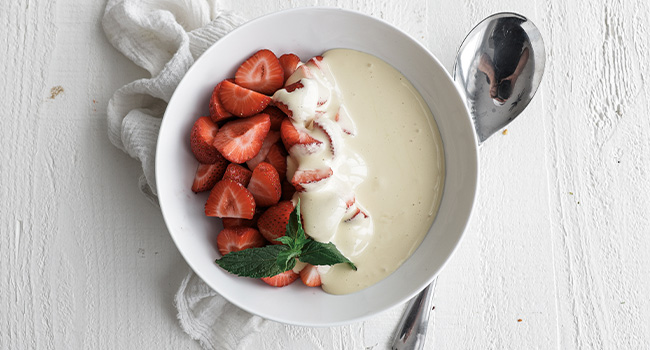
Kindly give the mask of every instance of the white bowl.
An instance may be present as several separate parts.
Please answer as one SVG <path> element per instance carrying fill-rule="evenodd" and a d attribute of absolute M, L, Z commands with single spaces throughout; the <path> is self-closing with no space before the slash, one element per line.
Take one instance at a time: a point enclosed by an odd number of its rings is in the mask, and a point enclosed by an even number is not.
<path fill-rule="evenodd" d="M 218 41 L 199 58 L 187 73 L 177 88 L 168 106 L 161 126 L 156 155 L 156 174 L 160 206 L 169 231 L 180 252 L 191 267 L 210 287 L 234 304 L 247 311 L 272 320 L 301 326 L 335 326 L 362 320 L 408 300 L 433 280 L 457 247 L 470 217 L 475 199 L 478 181 L 477 144 L 469 114 L 450 76 L 434 56 L 418 42 L 398 29 L 378 19 L 354 12 L 333 8 L 302 8 L 275 13 L 249 22 Z M 208 193 L 196 195 L 190 189 L 197 164 L 189 148 L 189 134 L 194 121 L 200 116 L 208 113 L 208 101 L 214 86 L 222 80 L 233 76 L 239 64 L 262 47 L 279 54 L 294 52 L 304 60 L 334 48 L 351 48 L 372 54 L 388 62 L 404 74 L 419 91 L 431 109 L 442 137 L 446 160 L 446 181 L 438 215 L 426 237 L 414 254 L 395 272 L 380 282 L 364 290 L 346 295 L 330 295 L 317 288 L 308 288 L 298 282 L 283 288 L 271 288 L 259 280 L 232 276 L 213 263 L 220 256 L 216 247 L 216 236 L 222 227 L 219 219 L 206 217 L 203 210 Z"/>

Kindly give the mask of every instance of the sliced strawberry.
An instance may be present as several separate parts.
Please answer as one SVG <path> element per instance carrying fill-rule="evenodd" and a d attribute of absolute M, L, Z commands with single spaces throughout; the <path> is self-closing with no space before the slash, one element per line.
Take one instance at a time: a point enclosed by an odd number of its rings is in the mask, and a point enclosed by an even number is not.
<path fill-rule="evenodd" d="M 249 89 L 239 86 L 225 79 L 221 84 L 218 94 L 219 100 L 224 108 L 229 112 L 238 117 L 248 117 L 259 113 L 266 108 L 271 101 L 271 98 L 267 96 Z"/>
<path fill-rule="evenodd" d="M 250 192 L 240 184 L 231 180 L 220 180 L 213 188 L 205 205 L 205 212 L 206 216 L 252 219 L 254 216 L 256 207 L 254 198 Z"/>
<path fill-rule="evenodd" d="M 283 201 L 267 209 L 260 217 L 257 224 L 260 232 L 267 240 L 273 244 L 283 244 L 275 240 L 285 235 L 286 233 L 286 227 L 288 223 L 290 215 L 294 208 L 292 201 L 286 200 L 288 201 Z"/>
<path fill-rule="evenodd" d="M 235 83 L 241 86 L 258 92 L 264 94 L 270 95 L 283 86 L 284 82 L 284 71 L 278 59 L 272 51 L 264 49 L 259 51 L 245 61 L 238 69 L 235 75 Z"/>
<path fill-rule="evenodd" d="M 314 126 L 317 127 L 325 133 L 329 141 L 330 145 L 330 149 L 333 157 L 335 157 L 343 142 L 342 135 L 337 131 L 338 127 L 335 122 L 329 119 L 325 118 L 319 118 L 314 121 Z"/>
<path fill-rule="evenodd" d="M 222 255 L 225 255 L 231 252 L 241 251 L 242 250 L 255 247 L 261 247 L 265 245 L 265 240 L 258 230 L 254 229 L 254 228 L 238 226 L 239 227 L 225 228 L 217 235 L 217 248 Z"/>
<path fill-rule="evenodd" d="M 293 116 L 293 112 L 289 107 L 289 106 L 284 103 L 283 102 L 276 99 L 274 102 L 275 106 L 276 106 L 289 117 L 291 118 Z M 291 93 L 297 90 L 304 88 L 304 85 L 301 80 L 298 80 L 298 81 L 287 86 L 282 89 L 287 91 L 285 92 Z"/>
<path fill-rule="evenodd" d="M 286 149 L 289 150 L 295 145 L 298 144 L 307 146 L 309 148 L 317 148 L 322 142 L 313 138 L 307 133 L 303 131 L 299 131 L 293 124 L 290 119 L 284 119 L 281 125 L 281 137 Z"/>
<path fill-rule="evenodd" d="M 232 218 L 222 218 L 223 228 L 231 228 L 237 226 L 241 226 L 257 228 L 257 222 L 259 218 L 263 212 L 260 208 L 256 208 L 256 211 L 252 219 Z"/>
<path fill-rule="evenodd" d="M 262 161 L 253 171 L 251 179 L 247 188 L 252 194 L 255 200 L 257 206 L 261 206 L 261 207 L 274 205 L 280 200 L 281 194 L 281 187 L 279 175 L 275 168 L 270 164 Z"/>
<path fill-rule="evenodd" d="M 313 287 L 321 286 L 321 279 L 320 275 L 317 270 L 316 266 L 308 264 L 300 271 L 300 277 L 302 281 L 306 286 Z"/>
<path fill-rule="evenodd" d="M 271 122 L 271 128 L 269 129 L 276 131 L 280 131 L 282 121 L 287 118 L 286 114 L 283 112 L 278 108 L 274 106 L 268 106 L 262 113 L 268 114 L 270 118 Z"/>
<path fill-rule="evenodd" d="M 286 153 L 284 151 L 282 146 L 278 143 L 271 146 L 264 161 L 270 164 L 277 170 L 279 177 L 281 181 L 286 179 L 287 165 Z"/>
<path fill-rule="evenodd" d="M 241 184 L 245 187 L 248 186 L 252 173 L 250 170 L 238 164 L 230 163 L 227 167 L 223 175 L 223 179 L 229 179 L 237 182 Z"/>
<path fill-rule="evenodd" d="M 194 124 L 191 131 L 190 140 L 190 147 L 194 155 L 199 162 L 205 164 L 212 164 L 223 158 L 217 149 L 212 144 L 215 136 L 218 132 L 218 126 L 208 117 L 200 117 Z"/>
<path fill-rule="evenodd" d="M 213 90 L 209 104 L 210 117 L 215 123 L 233 116 L 231 113 L 224 109 L 219 98 L 219 93 L 222 83 L 218 83 Z M 233 83 L 233 79 L 226 79 Z"/>
<path fill-rule="evenodd" d="M 280 132 L 270 130 L 264 140 L 259 152 L 251 159 L 246 162 L 249 169 L 255 169 L 259 163 L 265 160 L 272 145 L 276 143 L 280 140 Z"/>
<path fill-rule="evenodd" d="M 291 182 L 293 184 L 297 191 L 301 192 L 305 190 L 304 185 L 306 185 L 318 182 L 328 178 L 333 174 L 332 168 L 324 168 L 326 169 L 302 170 L 298 170 L 295 172 Z"/>
<path fill-rule="evenodd" d="M 270 285 L 276 287 L 283 287 L 288 285 L 296 281 L 300 275 L 296 273 L 292 270 L 289 270 L 274 276 L 261 278 L 261 280 Z"/>
<path fill-rule="evenodd" d="M 341 106 L 338 112 L 335 117 L 335 120 L 344 132 L 349 135 L 354 136 L 356 135 L 356 126 L 350 117 L 345 107 Z"/>
<path fill-rule="evenodd" d="M 259 114 L 249 118 L 230 121 L 223 125 L 214 138 L 213 144 L 216 148 L 225 158 L 234 163 L 243 163 L 253 158 L 260 150 L 264 140 L 270 128 L 270 120 L 268 115 L 264 114 Z"/>
<path fill-rule="evenodd" d="M 346 219 L 345 222 L 347 222 L 351 221 L 355 219 L 366 218 L 370 217 L 369 216 L 366 212 L 357 207 L 356 209 L 355 207 L 353 213 L 350 218 Z"/>
<path fill-rule="evenodd" d="M 322 63 L 323 57 L 319 55 L 319 56 L 312 57 L 307 63 L 308 65 L 317 67 L 317 68 L 322 70 Z"/>
<path fill-rule="evenodd" d="M 292 53 L 284 54 L 279 57 L 279 62 L 283 69 L 284 75 L 285 82 L 291 74 L 293 74 L 298 67 L 301 62 L 300 58 L 296 55 Z"/>
<path fill-rule="evenodd" d="M 281 200 L 283 201 L 287 200 L 291 200 L 296 192 L 296 190 L 294 186 L 288 181 L 284 180 L 281 185 L 282 187 L 282 191 Z"/>
<path fill-rule="evenodd" d="M 212 189 L 217 182 L 222 178 L 226 169 L 228 162 L 224 158 L 220 158 L 222 159 L 213 164 L 199 164 L 194 178 L 192 188 L 191 188 L 193 192 L 197 193 L 205 191 Z"/>

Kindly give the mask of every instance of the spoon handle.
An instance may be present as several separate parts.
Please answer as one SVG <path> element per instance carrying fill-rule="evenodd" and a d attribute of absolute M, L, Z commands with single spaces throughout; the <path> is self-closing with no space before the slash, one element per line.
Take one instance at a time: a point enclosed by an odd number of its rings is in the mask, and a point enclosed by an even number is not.
<path fill-rule="evenodd" d="M 437 277 L 433 282 L 412 299 L 409 302 L 395 333 L 391 349 L 394 350 L 418 350 L 423 348 L 425 343 L 428 326 L 428 322 L 430 317 L 432 300 L 437 280 Z"/>

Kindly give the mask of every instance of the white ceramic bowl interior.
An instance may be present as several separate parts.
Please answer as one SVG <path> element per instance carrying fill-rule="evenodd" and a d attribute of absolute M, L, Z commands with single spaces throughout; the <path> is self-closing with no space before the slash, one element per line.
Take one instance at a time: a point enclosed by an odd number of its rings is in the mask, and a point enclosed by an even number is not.
<path fill-rule="evenodd" d="M 194 64 L 178 86 L 168 106 L 161 126 L 156 155 L 156 173 L 159 198 L 163 215 L 170 233 L 179 250 L 192 269 L 214 290 L 241 308 L 265 318 L 289 324 L 308 326 L 334 326 L 358 321 L 406 301 L 431 282 L 457 247 L 471 214 L 477 189 L 478 177 L 477 147 L 472 125 L 466 108 L 449 75 L 439 62 L 419 43 L 396 28 L 380 20 L 354 12 L 333 8 L 302 8 L 272 14 L 252 21 L 231 32 L 206 51 Z M 216 247 L 216 236 L 222 227 L 219 219 L 206 217 L 203 210 L 208 193 L 196 195 L 190 189 L 197 165 L 189 146 L 189 134 L 194 121 L 200 116 L 208 114 L 208 101 L 214 86 L 222 80 L 233 76 L 239 64 L 262 47 L 279 54 L 294 52 L 304 60 L 333 48 L 351 48 L 372 54 L 388 62 L 404 74 L 419 91 L 430 107 L 442 136 L 446 160 L 446 177 L 444 191 L 438 215 L 426 237 L 415 253 L 394 273 L 379 283 L 364 290 L 349 295 L 330 295 L 317 288 L 308 288 L 298 282 L 283 288 L 271 288 L 259 280 L 232 276 L 213 263 L 220 256 Z"/>

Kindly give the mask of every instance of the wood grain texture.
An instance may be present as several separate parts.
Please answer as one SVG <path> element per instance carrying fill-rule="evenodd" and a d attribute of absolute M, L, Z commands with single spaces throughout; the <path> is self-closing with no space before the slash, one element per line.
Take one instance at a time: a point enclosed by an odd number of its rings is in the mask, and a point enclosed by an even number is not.
<path fill-rule="evenodd" d="M 514 11 L 524 14 L 540 27 L 547 47 L 548 60 L 543 85 L 534 100 L 506 135 L 496 134 L 480 150 L 481 185 L 476 211 L 460 247 L 439 278 L 426 349 L 648 349 L 650 342 L 650 205 L 647 200 L 650 195 L 650 134 L 648 73 L 650 5 L 642 0 L 608 0 L 604 2 L 545 0 L 532 1 L 351 1 L 222 0 L 221 5 L 253 18 L 285 8 L 314 5 L 343 7 L 381 18 L 407 32 L 429 48 L 449 70 L 457 48 L 467 32 L 481 19 L 497 11 Z M 4 52 L 0 57 L 0 133 L 0 308 L 0 349 L 161 348 L 199 349 L 198 345 L 179 330 L 172 297 L 187 268 L 167 233 L 160 213 L 137 192 L 139 164 L 112 146 L 106 137 L 105 106 L 115 89 L 145 74 L 107 44 L 100 23 L 105 2 L 21 0 L 3 3 L 0 37 Z M 328 329 L 277 326 L 278 334 L 261 334 L 241 345 L 241 349 L 273 349 L 279 346 L 298 349 L 385 349 L 404 306 L 399 306 L 363 323 Z"/>

